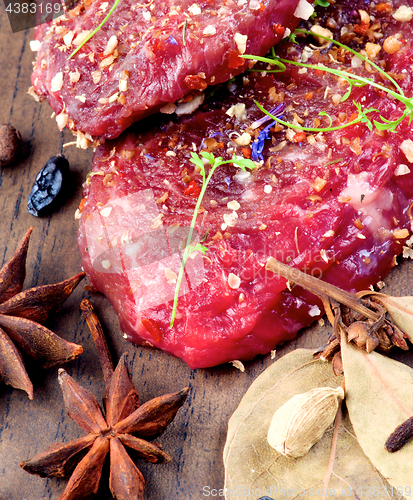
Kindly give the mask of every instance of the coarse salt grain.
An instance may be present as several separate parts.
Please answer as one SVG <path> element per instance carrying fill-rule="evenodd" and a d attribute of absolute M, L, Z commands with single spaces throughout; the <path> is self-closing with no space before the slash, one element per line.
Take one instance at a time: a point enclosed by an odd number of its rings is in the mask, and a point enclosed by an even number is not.
<path fill-rule="evenodd" d="M 105 208 L 100 211 L 100 215 L 103 217 L 109 217 L 111 213 L 112 209 L 112 207 L 107 207 Z"/>
<path fill-rule="evenodd" d="M 401 176 L 410 173 L 410 170 L 408 166 L 404 164 L 399 164 L 395 170 L 394 175 L 397 176 Z"/>
<path fill-rule="evenodd" d="M 313 317 L 317 316 L 321 314 L 321 310 L 320 309 L 317 305 L 312 305 L 308 313 L 309 315 L 309 316 Z"/>
<path fill-rule="evenodd" d="M 266 194 L 270 194 L 271 193 L 273 189 L 271 185 L 265 185 L 264 187 L 264 191 Z"/>

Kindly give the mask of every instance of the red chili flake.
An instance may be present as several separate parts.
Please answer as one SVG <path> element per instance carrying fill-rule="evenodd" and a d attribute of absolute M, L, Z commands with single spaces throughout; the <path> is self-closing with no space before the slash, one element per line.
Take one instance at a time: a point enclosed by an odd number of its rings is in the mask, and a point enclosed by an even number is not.
<path fill-rule="evenodd" d="M 378 4 L 377 3 L 376 8 L 377 12 L 384 13 L 390 13 L 391 11 L 392 6 L 391 3 L 387 2 L 382 2 Z"/>
<path fill-rule="evenodd" d="M 293 141 L 298 143 L 304 141 L 306 139 L 306 135 L 305 132 L 301 131 L 295 134 L 293 138 Z"/>
<path fill-rule="evenodd" d="M 354 32 L 361 35 L 365 35 L 370 26 L 370 23 L 361 22 L 359 25 L 355 25 L 353 29 L 354 29 Z"/>
<path fill-rule="evenodd" d="M 201 191 L 201 189 L 193 179 L 188 185 L 184 191 L 184 195 L 196 198 L 198 197 Z"/>
<path fill-rule="evenodd" d="M 243 147 L 242 150 L 242 154 L 243 152 L 244 157 L 249 158 L 247 159 L 251 158 L 252 151 L 251 148 L 247 147 Z"/>
<path fill-rule="evenodd" d="M 197 90 L 204 90 L 206 89 L 208 85 L 204 78 L 202 78 L 198 75 L 188 75 L 184 78 L 184 82 L 186 86 L 190 89 Z"/>
<path fill-rule="evenodd" d="M 284 34 L 285 30 L 285 28 L 281 25 L 277 23 L 274 23 L 273 25 L 273 29 L 275 33 L 275 34 L 280 36 Z"/>
<path fill-rule="evenodd" d="M 261 12 L 265 10 L 265 5 L 262 3 L 260 3 L 260 5 L 259 9 Z"/>
<path fill-rule="evenodd" d="M 149 318 L 142 316 L 141 321 L 141 323 L 146 329 L 155 341 L 159 342 L 162 338 L 162 332 L 157 322 Z"/>
<path fill-rule="evenodd" d="M 86 203 L 86 198 L 83 198 L 80 203 L 78 207 L 78 209 L 80 213 L 82 212 L 84 207 Z"/>
<path fill-rule="evenodd" d="M 246 61 L 234 50 L 230 49 L 229 52 L 229 56 L 228 67 L 232 69 L 237 69 L 245 64 Z"/>
<path fill-rule="evenodd" d="M 318 76 L 322 76 L 324 73 L 324 71 L 316 69 L 314 70 L 314 74 Z"/>

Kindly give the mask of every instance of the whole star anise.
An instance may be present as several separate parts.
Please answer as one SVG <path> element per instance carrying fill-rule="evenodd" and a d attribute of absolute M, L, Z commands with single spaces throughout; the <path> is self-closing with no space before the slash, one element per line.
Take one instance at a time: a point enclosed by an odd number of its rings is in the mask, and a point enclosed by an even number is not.
<path fill-rule="evenodd" d="M 142 500 L 145 482 L 143 476 L 130 457 L 125 448 L 133 449 L 141 458 L 154 463 L 168 462 L 171 458 L 158 444 L 149 442 L 160 436 L 172 421 L 188 395 L 189 388 L 185 388 L 178 392 L 157 397 L 139 406 L 139 396 L 133 385 L 126 363 L 126 354 L 122 356 L 114 371 L 108 348 L 100 325 L 89 301 L 83 300 L 81 306 L 95 341 L 101 363 L 106 385 L 104 400 L 106 413 L 104 417 L 98 402 L 91 392 L 83 388 L 61 368 L 59 372 L 59 381 L 63 394 L 65 406 L 69 416 L 89 434 L 71 442 L 53 445 L 30 460 L 21 462 L 21 467 L 28 472 L 43 477 L 62 477 L 71 475 L 66 487 L 59 500 L 85 499 L 97 494 L 106 456 L 110 454 L 110 468 L 109 487 L 114 499 Z"/>
<path fill-rule="evenodd" d="M 83 352 L 82 346 L 64 340 L 42 325 L 51 313 L 57 310 L 60 306 L 70 295 L 86 274 L 81 273 L 61 283 L 36 287 L 23 291 L 23 285 L 26 273 L 26 259 L 29 241 L 32 227 L 27 232 L 12 258 L 0 271 L 0 379 L 7 384 L 27 392 L 29 399 L 33 399 L 33 386 L 26 371 L 20 350 L 34 359 L 44 368 L 49 368 L 72 360 Z"/>

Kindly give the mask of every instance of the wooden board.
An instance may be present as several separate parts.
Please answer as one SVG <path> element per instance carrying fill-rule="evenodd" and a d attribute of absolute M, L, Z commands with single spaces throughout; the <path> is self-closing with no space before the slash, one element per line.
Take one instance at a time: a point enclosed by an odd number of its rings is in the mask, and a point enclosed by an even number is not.
<path fill-rule="evenodd" d="M 117 319 L 104 297 L 84 290 L 83 283 L 64 305 L 60 313 L 46 323 L 48 327 L 66 339 L 82 344 L 85 353 L 78 359 L 64 367 L 80 383 L 91 391 L 101 400 L 105 388 L 93 341 L 78 306 L 83 297 L 90 298 L 99 313 L 115 360 L 124 352 L 128 352 L 133 379 L 142 401 L 189 386 L 190 392 L 187 402 L 159 441 L 172 457 L 170 464 L 160 465 L 137 463 L 146 479 L 145 499 L 150 500 L 181 498 L 192 500 L 219 496 L 224 477 L 222 458 L 228 420 L 251 382 L 274 360 L 268 355 L 245 364 L 245 373 L 229 365 L 208 369 L 191 370 L 180 360 L 153 349 L 136 347 L 122 338 Z M 26 288 L 60 281 L 80 272 L 80 259 L 76 239 L 77 226 L 74 213 L 82 197 L 82 184 L 90 167 L 92 152 L 62 146 L 73 139 L 69 132 L 60 133 L 51 117 L 51 110 L 46 103 L 36 103 L 28 93 L 33 57 L 29 44 L 33 38 L 33 30 L 13 34 L 3 6 L 0 2 L 0 123 L 10 123 L 20 131 L 28 151 L 26 157 L 17 164 L 0 170 L 0 264 L 7 262 L 30 225 L 34 228 L 28 254 Z M 0 500 L 45 499 L 56 500 L 64 490 L 66 480 L 48 480 L 29 475 L 19 467 L 19 463 L 58 441 L 69 441 L 82 435 L 83 431 L 66 415 L 57 378 L 57 368 L 46 372 L 30 371 L 35 387 L 34 398 L 31 402 L 24 393 L 0 384 Z M 67 156 L 76 180 L 76 189 L 71 200 L 50 217 L 40 219 L 30 215 L 27 210 L 27 198 L 36 175 L 48 158 L 63 152 Z M 298 347 L 316 348 L 325 343 L 330 329 L 317 325 L 299 334 L 298 338 L 277 349 L 277 358 Z M 411 263 L 405 262 L 393 271 L 385 289 L 394 294 L 400 289 L 405 294 L 412 292 Z M 398 358 L 411 364 L 411 355 L 402 353 Z M 101 498 L 110 498 L 109 494 L 102 493 Z"/>

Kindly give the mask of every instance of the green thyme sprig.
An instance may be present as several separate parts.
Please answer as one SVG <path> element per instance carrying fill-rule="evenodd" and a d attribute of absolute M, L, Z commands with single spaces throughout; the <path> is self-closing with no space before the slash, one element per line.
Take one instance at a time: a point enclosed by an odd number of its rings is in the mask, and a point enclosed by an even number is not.
<path fill-rule="evenodd" d="M 395 132 L 397 127 L 407 116 L 409 120 L 410 125 L 413 118 L 413 98 L 406 97 L 402 89 L 395 80 L 380 67 L 369 59 L 345 45 L 328 37 L 316 34 L 317 36 L 350 52 L 367 63 L 375 69 L 395 87 L 395 91 L 371 79 L 360 76 L 346 71 L 318 65 L 310 64 L 284 59 L 275 55 L 274 47 L 271 51 L 271 57 L 261 57 L 250 55 L 242 55 L 246 59 L 258 60 L 278 67 L 271 72 L 282 72 L 286 71 L 286 64 L 289 64 L 314 70 L 317 70 L 333 74 L 343 79 L 348 83 L 349 87 L 347 91 L 342 97 L 340 102 L 346 101 L 350 96 L 355 87 L 373 86 L 391 96 L 405 106 L 401 116 L 395 120 L 388 120 L 380 115 L 379 120 L 371 119 L 369 115 L 374 112 L 380 112 L 375 108 L 370 108 L 364 109 L 361 104 L 353 100 L 353 103 L 357 110 L 357 118 L 347 123 L 332 127 L 333 119 L 329 114 L 324 111 L 320 112 L 318 116 L 326 116 L 330 122 L 328 126 L 322 128 L 308 127 L 284 121 L 268 112 L 257 101 L 256 104 L 263 113 L 287 127 L 303 131 L 314 132 L 326 132 L 343 129 L 359 123 L 364 123 L 372 131 L 374 126 L 379 130 L 387 130 L 391 132 Z M 314 33 L 304 30 L 298 29 L 293 33 L 312 35 Z"/>
<path fill-rule="evenodd" d="M 104 23 L 105 24 L 116 8 L 120 1 L 121 0 L 116 0 L 114 4 L 108 13 L 98 27 L 94 29 L 78 47 L 73 51 L 69 57 L 70 60 L 88 41 L 103 27 Z"/>
<path fill-rule="evenodd" d="M 184 271 L 187 260 L 194 251 L 200 251 L 203 255 L 208 249 L 199 243 L 192 243 L 193 234 L 197 218 L 202 201 L 208 185 L 214 173 L 218 167 L 227 164 L 233 164 L 245 171 L 256 168 L 255 162 L 245 158 L 240 158 L 235 155 L 229 160 L 225 160 L 221 157 L 214 157 L 213 153 L 205 152 L 201 152 L 201 156 L 208 161 L 210 168 L 207 175 L 202 158 L 197 154 L 192 152 L 190 161 L 199 169 L 202 177 L 202 185 L 200 193 L 197 200 L 190 226 L 185 249 L 183 255 L 179 272 L 176 284 L 172 314 L 170 323 L 170 327 L 173 326 L 176 314 L 180 287 L 184 275 Z"/>

